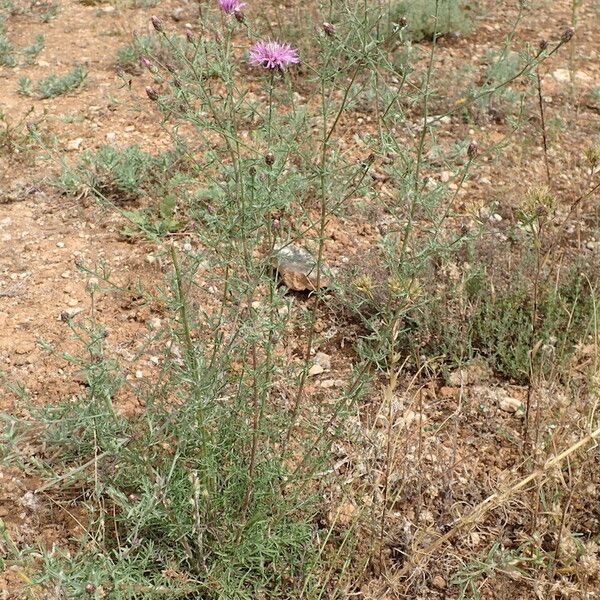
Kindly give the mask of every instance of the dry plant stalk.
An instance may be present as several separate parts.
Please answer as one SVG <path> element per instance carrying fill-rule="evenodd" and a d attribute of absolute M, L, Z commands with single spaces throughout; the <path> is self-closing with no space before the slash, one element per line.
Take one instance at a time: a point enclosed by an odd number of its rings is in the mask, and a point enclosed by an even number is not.
<path fill-rule="evenodd" d="M 470 513 L 461 518 L 447 533 L 441 536 L 418 554 L 412 562 L 408 562 L 402 569 L 390 577 L 385 577 L 386 581 L 377 592 L 375 597 L 380 600 L 385 598 L 387 591 L 395 586 L 401 579 L 407 575 L 409 570 L 421 564 L 439 548 L 454 537 L 467 526 L 476 524 L 489 512 L 502 505 L 515 494 L 524 488 L 530 483 L 538 479 L 553 468 L 559 465 L 573 454 L 600 437 L 600 427 L 592 432 L 554 457 L 546 461 L 543 466 L 525 477 L 509 486 L 504 490 L 493 494 L 472 509 Z"/>

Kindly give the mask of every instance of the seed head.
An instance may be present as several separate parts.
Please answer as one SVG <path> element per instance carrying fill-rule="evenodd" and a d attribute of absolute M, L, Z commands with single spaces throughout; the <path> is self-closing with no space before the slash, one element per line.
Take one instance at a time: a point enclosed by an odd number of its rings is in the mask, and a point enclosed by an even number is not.
<path fill-rule="evenodd" d="M 562 43 L 566 43 L 570 41 L 574 35 L 575 31 L 573 27 L 567 27 L 563 32 L 561 36 L 561 41 Z"/>
<path fill-rule="evenodd" d="M 399 19 L 398 24 L 401 30 L 407 27 L 408 23 L 407 18 L 403 16 Z"/>
<path fill-rule="evenodd" d="M 157 101 L 159 99 L 159 95 L 157 91 L 154 88 L 150 87 L 146 87 L 146 93 L 149 99 L 153 101 Z"/>
<path fill-rule="evenodd" d="M 269 152 L 264 156 L 265 164 L 266 162 L 267 166 L 271 166 L 274 164 L 275 160 L 275 159 L 274 155 L 270 152 Z"/>
<path fill-rule="evenodd" d="M 479 146 L 477 142 L 472 140 L 468 147 L 467 152 L 468 158 L 472 160 L 473 159 L 477 157 L 479 153 Z"/>
<path fill-rule="evenodd" d="M 252 65 L 262 67 L 269 70 L 278 70 L 282 71 L 289 66 L 300 62 L 298 51 L 289 44 L 282 43 L 275 41 L 265 41 L 254 44 L 251 48 L 249 54 L 249 61 Z"/>
<path fill-rule="evenodd" d="M 327 36 L 332 37 L 336 34 L 336 29 L 334 25 L 328 22 L 324 22 L 322 25 L 322 28 L 324 32 Z"/>
<path fill-rule="evenodd" d="M 151 22 L 155 30 L 159 32 L 162 32 L 164 28 L 162 22 L 160 18 L 156 16 L 152 16 L 151 18 Z"/>

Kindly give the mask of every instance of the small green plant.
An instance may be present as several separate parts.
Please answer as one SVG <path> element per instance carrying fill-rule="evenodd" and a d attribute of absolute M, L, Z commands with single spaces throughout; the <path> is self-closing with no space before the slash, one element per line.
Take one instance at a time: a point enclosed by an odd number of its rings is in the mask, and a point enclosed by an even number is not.
<path fill-rule="evenodd" d="M 436 0 L 418 0 L 410 1 L 403 0 L 393 2 L 390 15 L 391 22 L 396 25 L 404 20 L 406 21 L 406 36 L 415 41 L 426 39 L 431 40 L 434 35 L 439 36 L 464 33 L 470 29 L 471 25 L 465 2 L 458 0 L 440 0 L 437 4 L 437 21 L 436 16 Z"/>
<path fill-rule="evenodd" d="M 110 146 L 103 146 L 95 152 L 89 151 L 83 154 L 74 168 L 65 167 L 57 183 L 65 193 L 91 193 L 102 199 L 121 204 L 135 200 L 144 194 L 150 194 L 161 199 L 164 191 L 168 189 L 168 184 L 172 177 L 176 176 L 178 170 L 174 168 L 180 157 L 178 153 L 169 152 L 155 156 L 142 151 L 137 145 L 120 149 Z"/>
<path fill-rule="evenodd" d="M 75 90 L 83 84 L 87 76 L 87 70 L 81 65 L 77 65 L 68 73 L 61 76 L 55 75 L 51 75 L 37 83 L 36 89 L 41 98 L 51 98 L 62 95 Z"/>
<path fill-rule="evenodd" d="M 0 18 L 0 65 L 8 67 L 15 67 L 17 64 L 16 51 L 14 46 L 7 36 L 4 19 Z"/>
<path fill-rule="evenodd" d="M 25 76 L 21 76 L 18 81 L 18 94 L 24 96 L 31 96 L 33 93 L 33 82 L 29 77 Z"/>
<path fill-rule="evenodd" d="M 32 62 L 37 56 L 45 47 L 45 38 L 43 34 L 38 34 L 33 44 L 23 49 L 23 52 L 26 56 L 28 62 Z"/>
<path fill-rule="evenodd" d="M 139 74 L 142 70 L 140 64 L 141 57 L 154 56 L 157 50 L 156 37 L 148 35 L 135 38 L 132 43 L 118 49 L 116 62 L 118 67 L 131 74 Z"/>

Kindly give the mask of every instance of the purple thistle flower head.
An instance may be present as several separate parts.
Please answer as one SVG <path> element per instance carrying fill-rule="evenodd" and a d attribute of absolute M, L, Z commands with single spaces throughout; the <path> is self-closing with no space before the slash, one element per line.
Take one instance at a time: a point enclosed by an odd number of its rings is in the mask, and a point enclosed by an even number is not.
<path fill-rule="evenodd" d="M 241 13 L 241 11 L 247 4 L 238 0 L 218 0 L 221 10 L 227 14 Z"/>
<path fill-rule="evenodd" d="M 276 69 L 283 70 L 290 65 L 299 63 L 300 59 L 297 50 L 293 48 L 290 44 L 286 44 L 275 41 L 264 41 L 256 43 L 252 46 L 249 52 L 249 61 L 252 65 L 261 67 L 272 70 Z"/>

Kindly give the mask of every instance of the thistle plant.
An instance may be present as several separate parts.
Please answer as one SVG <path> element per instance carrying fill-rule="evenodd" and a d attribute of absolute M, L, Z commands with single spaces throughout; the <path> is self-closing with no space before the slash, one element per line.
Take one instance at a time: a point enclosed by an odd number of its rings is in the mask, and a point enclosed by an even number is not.
<path fill-rule="evenodd" d="M 427 2 L 427 23 L 412 23 L 391 3 L 330 2 L 322 5 L 303 45 L 255 18 L 258 5 L 234 0 L 204 2 L 199 27 L 177 36 L 160 17 L 151 17 L 154 38 L 144 41 L 143 54 L 125 52 L 122 60 L 135 72 L 139 61 L 144 93 L 134 101 L 159 121 L 178 152 L 154 158 L 135 147 L 83 155 L 79 176 L 87 190 L 160 241 L 163 261 L 171 266 L 159 299 L 169 323 L 149 341 L 165 349 L 157 381 L 145 388 L 131 384 L 107 354 L 101 326 L 94 320 L 71 330 L 90 350 L 90 360 L 80 365 L 89 385 L 77 400 L 45 415 L 44 443 L 63 449 L 39 458 L 50 478 L 41 490 L 84 488 L 90 526 L 75 558 L 54 550 L 43 553 L 36 583 L 55 582 L 66 597 L 102 591 L 117 598 L 165 595 L 214 598 L 334 598 L 356 593 L 364 573 L 388 568 L 398 532 L 391 524 L 421 463 L 423 427 L 418 423 L 416 438 L 397 439 L 408 429 L 404 399 L 413 393 L 423 414 L 424 374 L 437 375 L 474 354 L 473 345 L 490 355 L 524 338 L 531 373 L 540 374 L 531 345 L 543 329 L 542 252 L 547 222 L 538 214 L 526 223 L 535 245 L 537 271 L 533 302 L 509 313 L 508 324 L 485 311 L 503 302 L 472 274 L 450 291 L 463 288 L 462 327 L 470 331 L 463 346 L 456 342 L 440 313 L 439 284 L 447 264 L 469 252 L 486 231 L 480 217 L 466 219 L 457 210 L 474 171 L 497 150 L 461 127 L 447 146 L 439 144 L 435 128 L 481 103 L 488 106 L 514 82 L 531 79 L 541 65 L 573 37 L 569 29 L 542 51 L 526 51 L 509 70 L 489 72 L 483 86 L 461 90 L 462 102 L 448 105 L 436 93 L 441 26 L 456 14 L 445 0 Z M 358 332 L 344 380 L 326 395 L 312 382 L 316 356 L 334 342 L 321 323 L 330 314 L 354 320 Z M 333 224 L 343 231 L 345 219 L 367 203 L 376 211 L 360 215 L 380 233 L 365 245 L 351 238 L 346 250 L 356 264 L 330 278 L 327 267 L 334 258 L 327 241 Z M 293 295 L 277 278 L 281 251 L 298 245 L 314 259 L 311 286 Z M 152 228 L 138 213 L 120 206 L 155 192 L 159 219 Z M 326 518 L 320 495 L 353 492 L 352 510 Z M 144 408 L 130 421 L 117 414 L 112 401 L 124 390 L 137 396 Z M 414 528 L 420 527 L 424 512 L 422 489 L 413 495 Z M 432 41 L 418 50 L 406 38 L 411 26 Z M 90 271 L 109 290 L 116 289 L 108 274 L 97 268 Z M 359 466 L 345 451 L 350 442 L 365 452 Z M 67 171 L 61 180 L 64 188 L 81 189 Z M 386 423 L 378 432 L 358 427 L 373 420 Z M 528 328 L 520 338 L 512 314 Z M 454 474 L 449 468 L 443 483 L 451 491 Z M 460 405 L 448 420 L 458 427 Z M 413 537 L 414 556 L 420 556 L 419 538 Z M 68 432 L 77 429 L 79 443 L 73 444 Z M 506 136 L 514 135 L 522 124 L 519 119 Z M 404 377 L 408 382 L 401 398 L 398 389 Z M 582 324 L 573 312 L 569 327 Z M 79 464 L 69 471 L 66 456 Z"/>

